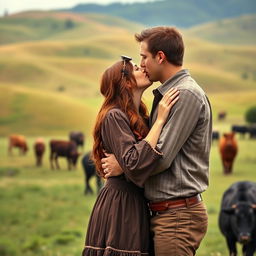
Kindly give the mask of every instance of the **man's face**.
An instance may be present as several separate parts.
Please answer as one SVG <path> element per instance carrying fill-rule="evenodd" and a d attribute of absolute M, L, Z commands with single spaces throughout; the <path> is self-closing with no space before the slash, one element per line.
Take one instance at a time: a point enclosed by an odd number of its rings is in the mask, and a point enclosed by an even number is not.
<path fill-rule="evenodd" d="M 148 51 L 148 47 L 147 42 L 143 41 L 140 44 L 140 51 L 141 61 L 140 65 L 143 70 L 147 75 L 148 76 L 150 81 L 155 82 L 155 81 L 159 81 L 159 65 L 157 62 L 157 58 L 152 56 L 152 54 Z"/>

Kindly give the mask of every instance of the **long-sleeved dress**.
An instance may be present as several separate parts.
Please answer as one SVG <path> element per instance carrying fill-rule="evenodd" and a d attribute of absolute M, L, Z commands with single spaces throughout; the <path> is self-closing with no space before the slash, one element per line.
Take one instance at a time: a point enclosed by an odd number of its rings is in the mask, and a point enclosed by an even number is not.
<path fill-rule="evenodd" d="M 128 256 L 151 255 L 151 249 L 149 223 L 149 213 L 146 201 L 143 194 L 143 184 L 155 167 L 162 154 L 150 146 L 145 140 L 137 141 L 130 127 L 128 117 L 120 110 L 116 108 L 108 112 L 103 122 L 101 133 L 104 148 L 108 153 L 113 153 L 123 170 L 124 174 L 114 177 L 109 178 L 99 194 L 93 209 L 88 226 L 83 256 Z"/>

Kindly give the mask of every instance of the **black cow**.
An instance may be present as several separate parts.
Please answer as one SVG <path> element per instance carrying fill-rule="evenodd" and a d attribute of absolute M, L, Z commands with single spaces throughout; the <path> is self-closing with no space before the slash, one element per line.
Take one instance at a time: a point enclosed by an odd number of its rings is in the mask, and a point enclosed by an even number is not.
<path fill-rule="evenodd" d="M 83 133 L 78 131 L 72 131 L 69 133 L 69 137 L 70 141 L 74 141 L 77 145 L 77 146 L 81 146 L 83 148 L 85 140 L 85 137 Z"/>
<path fill-rule="evenodd" d="M 51 168 L 54 169 L 53 160 L 55 160 L 55 164 L 58 170 L 60 167 L 58 163 L 58 157 L 63 157 L 67 158 L 68 164 L 68 168 L 70 171 L 73 165 L 74 169 L 76 166 L 77 161 L 80 154 L 77 151 L 77 147 L 76 143 L 72 141 L 52 140 L 50 142 L 50 158 Z"/>
<path fill-rule="evenodd" d="M 220 135 L 218 131 L 212 131 L 212 141 L 216 141 L 214 140 L 218 141 L 220 137 Z"/>
<path fill-rule="evenodd" d="M 243 256 L 252 256 L 256 250 L 256 183 L 247 181 L 242 181 L 233 184 L 230 188 L 226 190 L 223 196 L 221 205 L 221 209 L 219 217 L 219 226 L 221 231 L 226 238 L 227 245 L 229 249 L 230 256 L 237 256 L 236 242 L 243 244 Z"/>
<path fill-rule="evenodd" d="M 244 138 L 246 134 L 248 131 L 248 127 L 245 125 L 232 125 L 231 130 L 233 131 L 231 132 L 239 133 L 241 138 Z"/>
<path fill-rule="evenodd" d="M 101 179 L 97 174 L 94 163 L 93 162 L 90 158 L 91 152 L 89 152 L 83 156 L 82 160 L 82 164 L 85 176 L 85 188 L 84 193 L 86 194 L 88 193 L 93 194 L 93 191 L 91 187 L 89 182 L 92 176 L 93 177 L 95 174 L 96 178 L 97 187 L 97 191 L 98 193 L 101 187 L 102 187 L 102 183 Z"/>
<path fill-rule="evenodd" d="M 248 127 L 248 131 L 250 138 L 256 138 L 256 126 L 254 125 Z"/>

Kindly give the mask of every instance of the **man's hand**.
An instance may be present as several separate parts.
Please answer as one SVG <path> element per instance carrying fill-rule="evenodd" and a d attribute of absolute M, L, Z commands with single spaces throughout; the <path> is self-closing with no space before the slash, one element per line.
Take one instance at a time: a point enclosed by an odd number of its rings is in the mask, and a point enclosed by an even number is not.
<path fill-rule="evenodd" d="M 115 157 L 114 154 L 110 154 L 106 153 L 105 154 L 106 157 L 101 159 L 102 167 L 104 171 L 105 176 L 103 177 L 106 178 L 106 179 L 112 176 L 118 176 L 122 174 L 123 172 L 123 171 L 120 166 Z"/>

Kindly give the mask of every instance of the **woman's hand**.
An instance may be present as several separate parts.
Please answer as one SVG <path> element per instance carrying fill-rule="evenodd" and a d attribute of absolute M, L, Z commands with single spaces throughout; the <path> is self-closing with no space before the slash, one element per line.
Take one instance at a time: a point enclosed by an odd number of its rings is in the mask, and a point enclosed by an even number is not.
<path fill-rule="evenodd" d="M 169 113 L 173 105 L 178 101 L 179 97 L 179 91 L 175 88 L 171 88 L 171 89 L 167 91 L 159 103 L 158 109 L 158 113 L 157 118 L 150 130 L 148 134 L 144 139 L 146 141 L 150 144 L 152 148 L 155 148 L 160 135 L 162 129 L 167 119 Z"/>
<path fill-rule="evenodd" d="M 173 105 L 178 101 L 179 97 L 179 91 L 175 88 L 171 88 L 165 93 L 163 97 L 159 103 L 158 108 L 158 112 L 157 121 L 164 124 L 166 121 L 169 113 Z"/>

